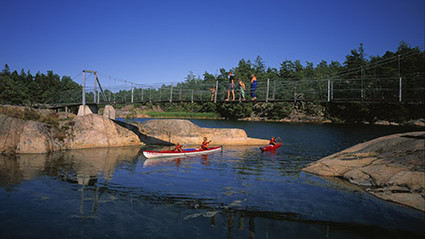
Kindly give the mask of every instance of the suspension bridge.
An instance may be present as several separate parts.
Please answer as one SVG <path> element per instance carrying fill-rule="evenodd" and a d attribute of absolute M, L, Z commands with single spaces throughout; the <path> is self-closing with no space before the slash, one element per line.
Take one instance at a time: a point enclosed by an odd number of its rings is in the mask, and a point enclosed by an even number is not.
<path fill-rule="evenodd" d="M 321 78 L 283 79 L 257 78 L 257 86 L 254 92 L 256 96 L 255 102 L 311 102 L 324 103 L 328 102 L 344 103 L 351 102 L 403 104 L 425 104 L 425 72 L 420 72 L 400 74 L 400 58 L 407 58 L 414 54 L 410 52 L 403 55 L 399 55 L 368 66 L 362 66 L 355 69 L 351 69 Z M 60 102 L 51 102 L 47 107 L 55 109 L 85 105 L 95 108 L 99 105 L 105 105 L 166 102 L 171 103 L 180 103 L 184 102 L 197 103 L 211 102 L 216 104 L 226 102 L 240 103 L 251 102 L 250 94 L 252 90 L 250 86 L 250 79 L 241 79 L 245 85 L 245 94 L 243 94 L 237 81 L 234 82 L 234 99 L 233 93 L 229 91 L 229 79 L 219 79 L 216 75 L 215 80 L 204 80 L 198 79 L 179 82 L 167 82 L 147 84 L 142 84 L 122 79 L 94 70 L 82 70 L 72 79 L 81 86 L 81 93 L 76 95 L 74 90 L 71 97 Z M 371 72 L 375 67 L 399 61 L 398 75 L 365 75 L 366 71 Z M 356 78 L 347 78 L 343 76 L 355 72 L 362 73 Z M 57 92 L 64 95 L 68 92 Z"/>

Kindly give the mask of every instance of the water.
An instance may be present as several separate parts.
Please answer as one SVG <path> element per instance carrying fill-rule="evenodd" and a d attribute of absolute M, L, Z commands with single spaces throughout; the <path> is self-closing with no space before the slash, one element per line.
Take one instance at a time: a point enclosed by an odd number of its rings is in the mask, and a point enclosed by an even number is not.
<path fill-rule="evenodd" d="M 279 135 L 283 140 L 283 146 L 275 152 L 261 153 L 258 147 L 225 147 L 220 153 L 176 159 L 146 160 L 140 152 L 145 149 L 162 149 L 154 146 L 145 147 L 75 150 L 53 155 L 21 155 L 14 158 L 0 157 L 0 238 L 411 238 L 424 236 L 424 213 L 407 207 L 378 199 L 364 192 L 361 188 L 334 178 L 322 178 L 300 171 L 306 164 L 355 144 L 380 136 L 411 130 L 399 127 L 353 125 L 286 124 L 278 123 L 217 121 L 213 120 L 192 120 L 196 124 L 206 127 L 236 127 L 245 129 L 250 137 L 268 138 Z"/>

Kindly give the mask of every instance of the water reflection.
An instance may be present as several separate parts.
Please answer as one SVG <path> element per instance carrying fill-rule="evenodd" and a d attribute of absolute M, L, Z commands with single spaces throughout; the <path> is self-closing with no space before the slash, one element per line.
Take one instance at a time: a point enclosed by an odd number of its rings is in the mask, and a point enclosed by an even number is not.
<path fill-rule="evenodd" d="M 421 213 L 387 203 L 366 195 L 360 187 L 354 187 L 350 184 L 345 185 L 333 179 L 327 180 L 300 172 L 300 168 L 311 159 L 307 157 L 294 157 L 287 148 L 282 147 L 275 152 L 263 153 L 256 147 L 226 147 L 219 153 L 179 158 L 145 159 L 140 153 L 141 149 L 136 147 L 70 151 L 49 155 L 22 155 L 12 158 L 0 157 L 0 222 L 17 227 L 30 216 L 33 228 L 52 227 L 54 231 L 60 232 L 60 238 L 99 237 L 97 233 L 106 231 L 109 237 L 119 238 L 138 237 L 160 237 L 175 235 L 182 238 L 208 237 L 213 238 L 303 238 L 320 237 L 342 238 L 357 237 L 423 237 Z M 47 199 L 34 198 L 35 193 Z M 15 190 L 3 192 L 2 187 Z M 44 209 L 33 213 L 32 208 Z M 7 212 L 15 217 L 9 217 L 2 212 Z M 43 237 L 43 232 L 38 232 L 38 237 Z M 79 230 L 83 232 L 79 235 L 74 232 Z"/>
<path fill-rule="evenodd" d="M 124 147 L 126 148 L 92 149 L 87 149 L 66 151 L 52 154 L 22 154 L 14 156 L 8 156 L 0 155 L 0 185 L 12 184 L 16 184 L 23 180 L 32 180 L 41 175 L 46 174 L 50 176 L 56 176 L 65 181 L 74 182 L 83 185 L 93 185 L 93 181 L 96 181 L 99 176 L 106 180 L 111 179 L 117 164 L 130 161 L 137 159 L 140 148 L 136 147 Z"/>

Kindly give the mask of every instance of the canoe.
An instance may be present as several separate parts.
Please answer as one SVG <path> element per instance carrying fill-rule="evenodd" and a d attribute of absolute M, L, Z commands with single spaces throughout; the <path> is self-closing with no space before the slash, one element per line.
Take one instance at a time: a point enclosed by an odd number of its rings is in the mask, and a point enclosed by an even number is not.
<path fill-rule="evenodd" d="M 147 158 L 169 157 L 189 156 L 190 155 L 199 155 L 219 151 L 222 149 L 222 145 L 217 147 L 213 147 L 205 150 L 199 149 L 185 149 L 181 152 L 169 151 L 143 151 L 143 155 Z"/>
<path fill-rule="evenodd" d="M 271 144 L 261 147 L 260 146 L 261 151 L 270 151 L 274 150 L 278 148 L 282 145 L 282 142 L 280 142 L 275 145 L 269 145 Z"/>

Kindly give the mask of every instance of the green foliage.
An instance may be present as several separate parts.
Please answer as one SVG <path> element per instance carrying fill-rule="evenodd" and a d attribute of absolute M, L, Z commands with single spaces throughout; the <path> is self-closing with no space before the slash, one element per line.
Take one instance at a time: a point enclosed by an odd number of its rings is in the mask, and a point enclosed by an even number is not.
<path fill-rule="evenodd" d="M 152 111 L 148 112 L 144 112 L 144 113 L 153 118 L 195 118 L 210 119 L 214 119 L 221 118 L 219 117 L 221 116 L 216 113 L 212 112 L 165 112 L 157 112 Z"/>
<path fill-rule="evenodd" d="M 240 103 L 220 103 L 222 104 L 217 104 L 217 112 L 223 117 L 227 119 L 238 119 L 248 117 L 251 115 L 252 111 L 252 104 L 250 103 L 238 104 Z"/>
<path fill-rule="evenodd" d="M 38 73 L 34 76 L 28 71 L 26 74 L 22 69 L 19 75 L 17 71 L 10 72 L 9 66 L 5 65 L 5 67 L 0 74 L 0 104 L 27 105 L 31 105 L 37 103 L 61 103 L 65 102 L 70 103 L 77 102 L 81 102 L 81 87 L 68 76 L 63 76 L 62 79 L 51 71 L 47 71 L 47 75 Z"/>
<path fill-rule="evenodd" d="M 258 103 L 253 106 L 253 110 L 257 116 L 275 120 L 281 119 L 287 117 L 291 112 L 293 108 L 293 103 L 279 102 L 277 103 Z"/>

